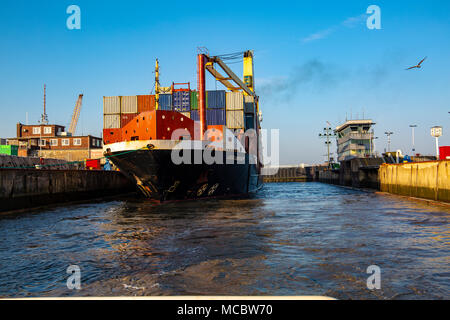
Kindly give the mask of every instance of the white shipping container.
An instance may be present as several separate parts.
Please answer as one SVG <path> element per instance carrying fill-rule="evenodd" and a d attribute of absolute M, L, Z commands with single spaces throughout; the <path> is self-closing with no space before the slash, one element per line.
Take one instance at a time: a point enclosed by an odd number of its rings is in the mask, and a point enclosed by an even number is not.
<path fill-rule="evenodd" d="M 243 92 L 228 92 L 226 95 L 226 110 L 243 110 L 244 106 L 244 97 L 242 93 Z"/>
<path fill-rule="evenodd" d="M 112 97 L 103 97 L 103 113 L 106 114 L 119 114 L 120 112 L 120 104 L 121 97 L 119 96 L 114 96 Z"/>
<path fill-rule="evenodd" d="M 106 129 L 114 129 L 121 128 L 121 115 L 119 114 L 115 114 L 107 115 L 109 114 L 105 115 L 104 116 L 104 124 L 103 128 Z"/>
<path fill-rule="evenodd" d="M 254 97 L 252 96 L 244 96 L 244 102 L 247 103 L 253 103 L 254 101 Z"/>
<path fill-rule="evenodd" d="M 230 129 L 239 129 L 244 128 L 244 111 L 240 110 L 229 110 L 231 111 L 227 111 L 226 118 L 227 123 L 227 127 Z"/>
<path fill-rule="evenodd" d="M 137 100 L 137 96 L 123 96 L 121 100 L 121 113 L 124 114 L 134 114 L 138 113 L 138 107 Z"/>

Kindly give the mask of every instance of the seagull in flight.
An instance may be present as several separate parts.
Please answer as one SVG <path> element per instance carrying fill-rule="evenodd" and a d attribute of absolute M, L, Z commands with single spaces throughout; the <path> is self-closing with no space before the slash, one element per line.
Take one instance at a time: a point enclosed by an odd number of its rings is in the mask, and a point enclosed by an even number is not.
<path fill-rule="evenodd" d="M 416 65 L 406 69 L 406 70 L 410 70 L 416 68 L 420 69 L 421 68 L 421 64 L 428 58 L 426 56 L 425 58 L 421 60 L 418 64 L 419 65 Z"/>

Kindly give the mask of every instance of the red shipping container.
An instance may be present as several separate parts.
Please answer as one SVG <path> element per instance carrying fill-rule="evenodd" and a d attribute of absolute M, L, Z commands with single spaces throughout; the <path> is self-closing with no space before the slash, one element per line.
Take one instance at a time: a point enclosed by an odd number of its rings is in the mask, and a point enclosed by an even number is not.
<path fill-rule="evenodd" d="M 101 170 L 100 159 L 87 159 L 86 162 L 86 169 L 89 170 Z"/>
<path fill-rule="evenodd" d="M 155 109 L 155 96 L 153 95 L 139 95 L 138 97 L 137 95 L 138 113 L 139 113 L 156 110 Z"/>
<path fill-rule="evenodd" d="M 158 110 L 156 116 L 157 116 L 156 123 L 156 133 L 157 139 L 166 140 L 171 140 L 173 132 L 178 129 L 184 130 L 185 135 L 190 135 L 191 139 L 194 139 L 194 121 L 178 112 L 172 111 L 168 111 Z M 181 134 L 181 131 L 178 131 L 177 134 Z"/>
<path fill-rule="evenodd" d="M 450 160 L 450 146 L 443 146 L 439 148 L 439 152 L 440 160 Z"/>
<path fill-rule="evenodd" d="M 121 128 L 123 128 L 125 126 L 135 118 L 138 114 L 137 113 L 135 114 L 121 114 Z"/>
<path fill-rule="evenodd" d="M 104 129 L 103 132 L 103 139 L 104 145 L 110 144 L 123 141 L 122 140 L 122 129 L 120 128 L 116 129 Z"/>

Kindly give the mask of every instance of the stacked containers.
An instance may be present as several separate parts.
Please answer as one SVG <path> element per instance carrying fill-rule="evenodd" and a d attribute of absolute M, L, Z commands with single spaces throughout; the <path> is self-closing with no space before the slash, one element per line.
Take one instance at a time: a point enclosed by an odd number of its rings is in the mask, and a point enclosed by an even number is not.
<path fill-rule="evenodd" d="M 137 96 L 123 96 L 121 99 L 121 123 L 120 125 L 122 129 L 126 124 L 127 124 L 135 117 L 138 115 L 138 100 Z"/>
<path fill-rule="evenodd" d="M 172 94 L 160 94 L 159 97 L 159 110 L 172 111 Z"/>
<path fill-rule="evenodd" d="M 200 121 L 200 118 L 198 108 L 198 92 L 196 91 L 191 91 L 190 96 L 190 118 L 195 121 Z"/>
<path fill-rule="evenodd" d="M 155 96 L 153 95 L 138 95 L 140 96 L 137 96 L 138 114 L 139 113 L 156 110 L 155 109 Z"/>
<path fill-rule="evenodd" d="M 206 115 L 207 125 L 226 125 L 226 92 L 223 90 L 219 90 L 217 91 L 207 91 L 207 108 Z"/>
<path fill-rule="evenodd" d="M 226 124 L 229 129 L 244 129 L 245 125 L 244 120 L 244 97 L 242 92 L 231 92 L 226 94 Z"/>
<path fill-rule="evenodd" d="M 194 110 L 198 110 L 198 92 L 196 91 L 191 91 L 190 96 L 190 105 L 191 111 Z"/>
<path fill-rule="evenodd" d="M 121 97 L 117 96 L 112 97 L 103 97 L 103 101 L 104 126 L 102 127 L 105 129 L 121 129 Z"/>
<path fill-rule="evenodd" d="M 254 129 L 255 129 L 255 110 L 254 97 L 252 96 L 244 96 L 244 102 L 245 122 L 245 130 Z"/>
<path fill-rule="evenodd" d="M 200 119 L 199 110 L 191 110 L 191 111 L 190 115 L 191 114 L 190 118 L 195 121 L 200 121 Z"/>
<path fill-rule="evenodd" d="M 175 91 L 177 92 L 173 92 L 173 98 L 172 104 L 173 102 L 173 109 L 174 111 L 183 112 L 190 112 L 190 106 L 191 104 L 190 99 L 191 95 L 189 91 Z"/>

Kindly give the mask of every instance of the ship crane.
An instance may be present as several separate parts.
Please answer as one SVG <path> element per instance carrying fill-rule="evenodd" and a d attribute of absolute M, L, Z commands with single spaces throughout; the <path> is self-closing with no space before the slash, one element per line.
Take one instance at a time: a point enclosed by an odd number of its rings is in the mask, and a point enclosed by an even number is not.
<path fill-rule="evenodd" d="M 76 103 L 73 113 L 71 121 L 68 132 L 69 133 L 73 136 L 75 133 L 81 110 L 82 104 L 83 94 L 80 94 Z"/>
<path fill-rule="evenodd" d="M 253 71 L 254 67 L 253 62 L 253 51 L 249 51 L 243 52 L 244 60 L 243 59 L 244 72 L 244 81 L 241 80 L 223 61 L 220 56 L 210 56 L 206 53 L 198 53 L 198 68 L 197 73 L 199 98 L 198 96 L 199 106 L 200 120 L 201 136 L 206 130 L 206 97 L 205 70 L 206 70 L 218 81 L 224 85 L 227 89 L 233 92 L 243 91 L 244 95 L 253 96 L 255 105 L 256 114 L 259 115 L 260 123 L 262 120 L 262 114 L 259 109 L 259 98 L 255 93 Z M 226 76 L 223 75 L 214 68 L 214 63 L 220 66 Z"/>

